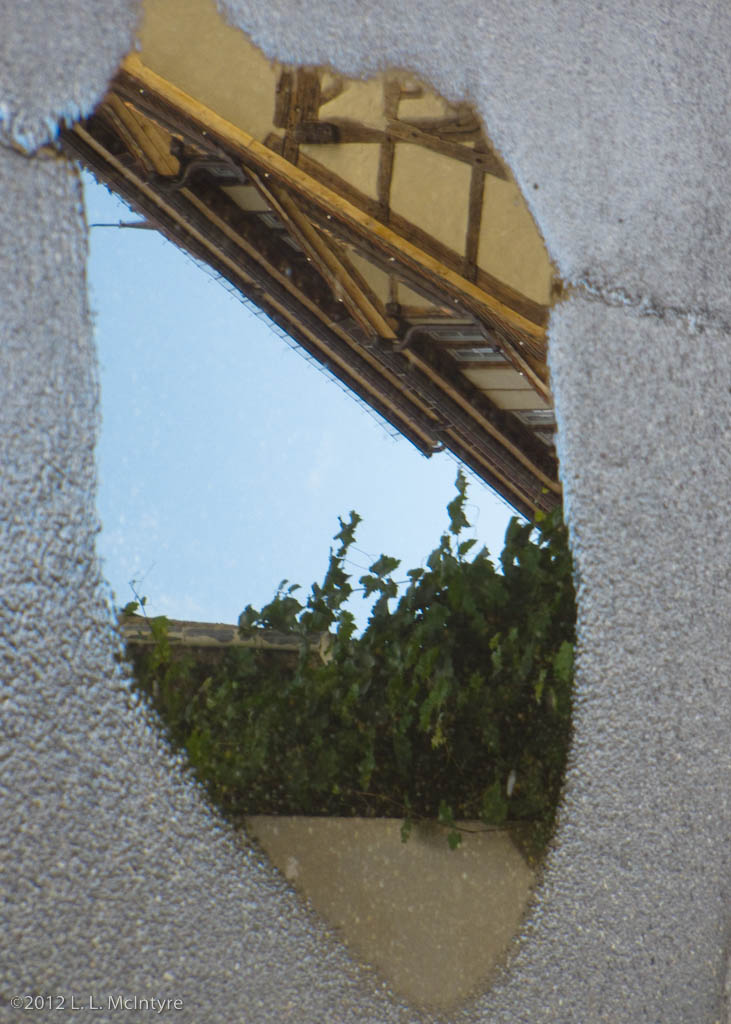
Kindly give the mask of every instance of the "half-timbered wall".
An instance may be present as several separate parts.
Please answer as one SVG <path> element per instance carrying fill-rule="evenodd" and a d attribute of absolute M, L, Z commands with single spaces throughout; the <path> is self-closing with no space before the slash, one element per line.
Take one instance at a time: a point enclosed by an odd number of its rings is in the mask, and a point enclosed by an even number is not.
<path fill-rule="evenodd" d="M 492 150 L 473 111 L 465 104 L 452 104 L 425 88 L 413 75 L 388 73 L 365 82 L 314 70 L 291 71 L 268 61 L 242 34 L 229 28 L 216 10 L 214 0 L 147 0 L 141 32 L 141 56 L 144 64 L 262 142 L 280 147 L 291 160 L 341 190 L 360 197 L 368 209 L 375 201 L 408 234 L 410 228 L 425 234 L 474 274 L 478 267 L 538 305 L 550 304 L 553 272 L 539 233 L 508 170 Z"/>

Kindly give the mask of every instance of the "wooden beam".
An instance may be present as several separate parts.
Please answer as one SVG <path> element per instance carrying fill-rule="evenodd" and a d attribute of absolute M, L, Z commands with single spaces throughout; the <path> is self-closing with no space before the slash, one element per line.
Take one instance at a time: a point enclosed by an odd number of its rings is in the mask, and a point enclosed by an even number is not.
<path fill-rule="evenodd" d="M 377 181 L 377 190 L 378 200 L 381 210 L 381 218 L 387 222 L 390 215 L 390 196 L 395 154 L 395 144 L 390 140 L 385 140 L 381 145 Z"/>
<path fill-rule="evenodd" d="M 338 143 L 366 143 L 401 142 L 421 146 L 448 157 L 481 168 L 484 172 L 503 180 L 510 180 L 506 170 L 494 154 L 488 149 L 468 146 L 454 141 L 454 136 L 448 137 L 433 133 L 423 131 L 413 123 L 401 121 L 394 117 L 390 118 L 386 129 L 378 129 L 347 118 L 334 117 L 328 119 L 326 123 L 336 129 Z M 313 137 L 312 142 L 330 142 L 334 140 L 323 135 L 321 139 Z"/>
<path fill-rule="evenodd" d="M 508 180 L 508 176 L 503 166 L 491 151 L 483 152 L 465 145 L 447 140 L 420 130 L 412 125 L 395 120 L 390 120 L 385 133 L 391 140 L 418 145 L 450 158 L 481 168 L 484 172 L 502 180 Z"/>
<path fill-rule="evenodd" d="M 345 302 L 352 314 L 368 334 L 378 337 L 395 340 L 396 334 L 392 326 L 375 304 L 342 255 L 335 250 L 301 211 L 291 196 L 270 181 L 266 181 L 253 174 L 252 180 L 262 195 L 278 213 L 286 226 L 310 257 L 331 286 L 336 296 Z"/>
<path fill-rule="evenodd" d="M 431 118 L 426 117 L 416 118 L 397 118 L 402 124 L 413 127 L 433 136 L 451 141 L 485 141 L 483 130 L 478 117 L 471 108 L 465 108 L 464 112 L 450 116 Z"/>
<path fill-rule="evenodd" d="M 137 133 L 130 130 L 126 114 L 128 109 L 124 101 L 112 93 L 101 107 L 98 112 L 110 125 L 114 133 L 116 133 L 147 173 L 153 173 L 157 170 L 152 159 L 138 139 Z"/>
<path fill-rule="evenodd" d="M 286 129 L 289 112 L 291 108 L 293 87 L 294 87 L 294 73 L 290 70 L 283 70 L 278 79 L 275 92 L 275 103 L 273 119 L 273 123 L 275 127 Z"/>
<path fill-rule="evenodd" d="M 545 369 L 536 369 L 523 357 L 516 339 L 520 339 L 528 322 L 523 317 L 473 286 L 458 272 L 453 272 L 378 221 L 356 207 L 347 199 L 308 176 L 261 144 L 143 66 L 136 55 L 131 55 L 125 63 L 137 68 L 143 79 L 122 72 L 119 86 L 154 118 L 172 118 L 188 136 L 197 129 L 200 137 L 192 139 L 199 145 L 207 144 L 240 160 L 250 169 L 252 164 L 265 175 L 270 175 L 300 195 L 302 199 L 315 204 L 322 213 L 352 229 L 369 245 L 377 243 L 382 246 L 389 261 L 400 257 L 406 265 L 432 281 L 439 291 L 453 294 L 455 303 L 463 302 L 472 314 L 485 319 L 489 325 L 500 328 L 501 343 L 508 358 L 543 398 L 550 400 L 550 392 L 544 377 Z M 539 345 L 544 337 L 543 329 L 531 323 L 526 331 Z"/>
<path fill-rule="evenodd" d="M 471 173 L 468 205 L 467 228 L 465 242 L 466 277 L 475 282 L 477 271 L 477 263 L 483 208 L 484 181 L 485 177 L 484 171 L 478 166 L 473 166 Z"/>
<path fill-rule="evenodd" d="M 383 130 L 374 128 L 352 119 L 336 117 L 320 123 L 330 125 L 336 137 L 316 139 L 311 140 L 315 142 L 362 143 L 371 143 L 380 144 L 386 137 Z M 301 141 L 310 141 L 305 139 Z"/>
<path fill-rule="evenodd" d="M 300 68 L 293 73 L 293 85 L 286 94 L 289 104 L 285 112 L 285 135 L 282 153 L 283 157 L 293 163 L 297 163 L 299 148 L 298 131 L 301 125 L 316 121 L 318 116 L 319 98 L 319 74 L 312 69 Z"/>
<path fill-rule="evenodd" d="M 169 134 L 157 124 L 139 116 L 138 112 L 118 97 L 111 96 L 105 106 L 107 113 L 118 122 L 115 127 L 135 155 L 142 152 L 145 158 L 142 163 L 147 167 L 151 165 L 155 172 L 163 176 L 175 176 L 180 170 L 179 160 L 170 153 Z"/>
<path fill-rule="evenodd" d="M 272 174 L 292 190 L 303 193 L 328 213 L 342 219 L 356 230 L 378 239 L 388 251 L 438 277 L 445 289 L 464 297 L 470 304 L 485 310 L 490 317 L 504 322 L 515 330 L 543 341 L 545 330 L 473 284 L 397 235 L 392 229 L 357 208 L 337 193 L 315 181 L 238 127 L 232 124 L 145 66 L 137 54 L 130 54 L 123 63 L 122 70 L 138 91 L 142 88 L 141 103 L 146 91 L 179 111 L 196 126 L 201 133 L 247 162 L 256 166 L 263 172 Z"/>

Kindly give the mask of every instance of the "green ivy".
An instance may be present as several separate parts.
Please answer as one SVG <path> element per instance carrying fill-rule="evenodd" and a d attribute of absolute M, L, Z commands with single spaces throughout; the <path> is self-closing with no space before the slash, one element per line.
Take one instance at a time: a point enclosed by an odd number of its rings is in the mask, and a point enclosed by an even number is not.
<path fill-rule="evenodd" d="M 407 571 L 408 586 L 398 601 L 397 560 L 381 554 L 358 583 L 374 599 L 367 627 L 360 638 L 346 601 L 354 591 L 345 564 L 360 518 L 354 511 L 340 526 L 323 583 L 313 585 L 304 605 L 294 596 L 299 588 L 283 580 L 271 602 L 260 610 L 247 605 L 238 622 L 242 634 L 272 629 L 299 637 L 299 656 L 287 657 L 272 651 L 239 648 L 195 660 L 170 648 L 164 619 L 151 620 L 156 642 L 152 649 L 130 648 L 137 686 L 155 706 L 173 746 L 183 750 L 218 808 L 235 821 L 248 814 L 401 816 L 405 841 L 415 820 L 436 818 L 444 827 L 451 847 L 460 843 L 459 820 L 478 819 L 487 825 L 523 823 L 530 852 L 539 853 L 551 835 L 570 742 L 575 632 L 575 607 L 571 559 L 560 509 L 531 523 L 510 520 L 498 573 L 485 548 L 469 558 L 476 541 L 461 538 L 468 527 L 465 476 L 459 471 L 456 496 L 447 507 L 449 525 L 424 567 Z M 333 636 L 325 659 L 320 655 L 322 632 Z"/>

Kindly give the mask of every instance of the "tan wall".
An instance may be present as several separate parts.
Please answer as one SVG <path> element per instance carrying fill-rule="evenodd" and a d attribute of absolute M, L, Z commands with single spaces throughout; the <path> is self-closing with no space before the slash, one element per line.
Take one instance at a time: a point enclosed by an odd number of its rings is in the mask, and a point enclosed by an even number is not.
<path fill-rule="evenodd" d="M 359 191 L 372 199 L 377 198 L 377 185 L 379 158 L 379 147 L 372 144 L 351 143 L 343 145 L 301 145 L 300 149 L 302 153 L 319 163 L 328 170 L 342 178 Z"/>
<path fill-rule="evenodd" d="M 272 63 L 241 33 L 228 27 L 217 11 L 215 0 L 145 0 L 143 22 L 140 34 L 143 63 L 260 141 L 276 130 L 273 123 L 275 95 L 281 66 Z M 470 180 L 470 165 L 413 144 L 401 142 L 395 146 L 390 208 L 461 256 L 465 251 Z M 539 233 L 515 183 L 486 176 L 477 264 L 492 275 L 538 303 L 549 304 L 553 271 Z M 301 152 L 369 197 L 376 199 L 380 147 L 374 143 L 348 143 L 339 145 L 301 145 Z M 344 117 L 380 130 L 387 127 L 384 86 L 395 77 L 394 71 L 369 81 L 345 80 L 342 92 L 320 108 L 320 118 Z M 444 99 L 425 89 L 420 97 L 400 99 L 399 116 L 407 118 L 448 116 L 452 109 Z M 402 84 L 418 89 L 418 81 L 405 73 L 397 75 Z M 334 77 L 324 72 L 323 79 Z"/>
<path fill-rule="evenodd" d="M 141 58 L 145 65 L 260 141 L 272 131 L 276 85 L 281 68 L 269 60 L 237 30 L 230 28 L 219 14 L 214 0 L 145 0 L 142 25 L 140 30 Z"/>
<path fill-rule="evenodd" d="M 321 119 L 326 120 L 330 118 L 346 118 L 357 121 L 372 128 L 382 129 L 386 127 L 384 104 L 383 77 L 379 77 L 364 81 L 343 79 L 344 87 L 339 94 L 320 108 Z"/>
<path fill-rule="evenodd" d="M 480 267 L 534 301 L 544 304 L 550 304 L 553 270 L 540 235 L 517 186 L 512 182 L 486 176 L 483 194 L 483 208 L 477 262 Z"/>
<path fill-rule="evenodd" d="M 391 191 L 391 209 L 427 232 L 460 255 L 464 255 L 467 227 L 467 218 L 471 172 L 468 165 L 445 156 L 408 143 L 400 143 L 396 146 Z"/>
<path fill-rule="evenodd" d="M 464 835 L 462 846 L 453 852 L 448 846 L 443 828 L 416 825 L 407 844 L 400 842 L 400 822 L 393 819 L 254 817 L 247 821 L 248 834 L 255 837 L 279 870 L 335 930 L 356 956 L 376 966 L 396 994 L 418 1005 L 441 1009 L 454 1008 L 484 986 L 512 943 L 525 912 L 535 877 L 506 831 L 496 830 Z M 485 829 L 474 822 L 469 828 Z"/>

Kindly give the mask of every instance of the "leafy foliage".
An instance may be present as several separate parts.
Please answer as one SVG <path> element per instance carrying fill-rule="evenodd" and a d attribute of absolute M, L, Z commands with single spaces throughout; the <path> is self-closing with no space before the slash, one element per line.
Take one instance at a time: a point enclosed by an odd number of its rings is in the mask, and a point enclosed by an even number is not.
<path fill-rule="evenodd" d="M 298 657 L 240 647 L 203 658 L 182 657 L 167 644 L 165 619 L 151 620 L 157 641 L 152 649 L 132 649 L 137 684 L 158 710 L 173 745 L 184 750 L 215 804 L 234 819 L 254 813 L 404 817 L 404 841 L 414 820 L 431 817 L 446 827 L 451 847 L 461 840 L 456 820 L 479 819 L 488 825 L 527 821 L 531 851 L 538 852 L 550 836 L 570 741 L 575 613 L 571 558 L 559 510 L 530 524 L 511 519 L 498 573 L 486 549 L 467 559 L 476 541 L 461 538 L 466 528 L 466 481 L 460 470 L 455 497 L 448 506 L 449 526 L 423 567 L 407 571 L 408 587 L 396 606 L 398 560 L 381 555 L 358 582 L 374 600 L 366 632 L 359 638 L 347 601 L 353 591 L 345 564 L 360 518 L 354 511 L 340 526 L 323 583 L 313 585 L 304 605 L 294 595 L 299 588 L 283 580 L 271 602 L 259 611 L 247 605 L 238 622 L 242 634 L 274 629 L 300 638 Z M 326 658 L 320 656 L 322 632 L 332 634 Z"/>

